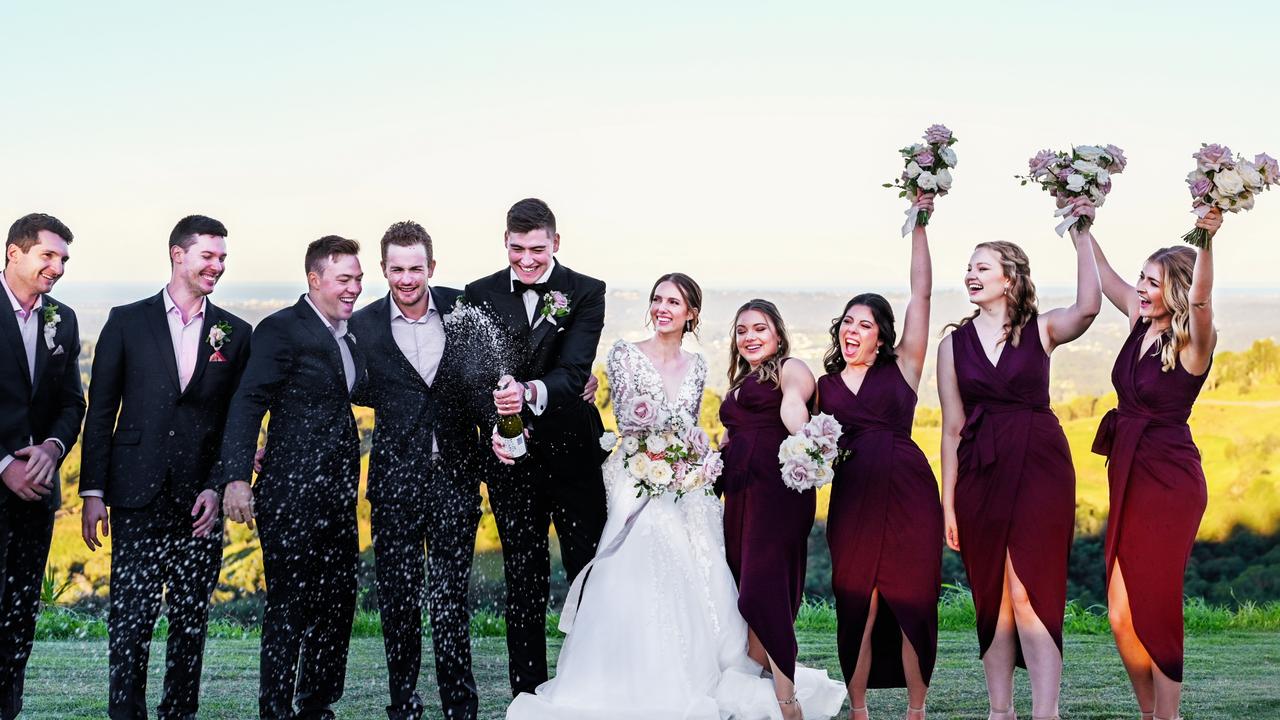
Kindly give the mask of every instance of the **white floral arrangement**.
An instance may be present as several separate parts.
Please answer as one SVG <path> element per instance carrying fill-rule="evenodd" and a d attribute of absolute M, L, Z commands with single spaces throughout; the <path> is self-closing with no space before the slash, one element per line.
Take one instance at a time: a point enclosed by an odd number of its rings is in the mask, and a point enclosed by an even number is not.
<path fill-rule="evenodd" d="M 678 499 L 688 493 L 701 490 L 711 494 L 713 485 L 724 469 L 719 452 L 711 450 L 709 435 L 682 415 L 662 412 L 659 404 L 649 398 L 641 396 L 632 400 L 619 418 L 621 436 L 606 432 L 599 441 L 603 450 L 610 451 L 620 444 L 624 466 L 635 482 L 638 497 L 645 495 L 655 497 L 670 492 Z"/>
<path fill-rule="evenodd" d="M 1280 163 L 1265 153 L 1256 155 L 1252 162 L 1241 156 L 1234 156 L 1228 147 L 1217 144 L 1202 144 L 1201 150 L 1192 155 L 1198 165 L 1186 178 L 1193 200 L 1193 213 L 1202 219 L 1215 207 L 1227 212 L 1236 213 L 1253 209 L 1256 194 L 1280 183 Z M 1188 243 L 1200 248 L 1208 247 L 1209 237 L 1207 230 L 1195 228 L 1181 238 Z"/>
<path fill-rule="evenodd" d="M 1109 144 L 1104 146 L 1086 145 L 1074 146 L 1070 153 L 1060 151 L 1042 150 L 1028 161 L 1029 171 L 1026 176 L 1015 176 L 1024 186 L 1034 182 L 1060 202 L 1055 217 L 1065 217 L 1054 230 L 1060 237 L 1073 225 L 1082 231 L 1092 222 L 1090 217 L 1077 214 L 1076 198 L 1087 197 L 1095 207 L 1101 207 L 1112 189 L 1112 176 L 1121 173 L 1128 164 L 1122 148 Z"/>
<path fill-rule="evenodd" d="M 801 492 L 829 484 L 834 478 L 834 469 L 841 456 L 838 443 L 843 430 L 840 424 L 832 415 L 823 413 L 813 416 L 799 432 L 788 437 L 780 446 L 778 458 L 781 465 L 783 483 L 792 489 Z"/>
<path fill-rule="evenodd" d="M 908 199 L 914 205 L 906 210 L 907 219 L 902 228 L 902 236 L 910 234 L 917 225 L 923 227 L 929 222 L 929 212 L 914 208 L 917 193 L 932 193 L 939 196 L 946 195 L 952 187 L 953 179 L 951 171 L 957 164 L 957 156 L 952 147 L 957 141 L 952 132 L 944 125 L 936 124 L 927 128 L 923 136 L 924 143 L 916 143 L 899 150 L 905 161 L 904 170 L 897 180 L 883 185 L 883 187 L 900 189 L 899 197 Z"/>

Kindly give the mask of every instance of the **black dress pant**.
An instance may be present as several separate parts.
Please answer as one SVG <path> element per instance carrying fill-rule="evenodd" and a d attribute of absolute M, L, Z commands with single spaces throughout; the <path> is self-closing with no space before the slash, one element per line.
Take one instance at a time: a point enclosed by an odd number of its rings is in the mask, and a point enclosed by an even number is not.
<path fill-rule="evenodd" d="M 259 711 L 263 720 L 289 718 L 334 718 L 331 707 L 343 694 L 349 644 L 357 597 L 358 529 L 354 503 L 336 502 L 317 508 L 322 491 L 305 503 L 277 498 L 259 500 L 257 521 L 262 547 L 267 594 L 261 639 Z"/>
<path fill-rule="evenodd" d="M 53 493 L 51 497 L 32 502 L 25 501 L 10 493 L 7 488 L 0 487 L 0 492 L 9 495 L 0 508 L 0 719 L 11 720 L 22 711 L 25 669 L 30 656 L 38 613 L 42 578 L 51 542 L 54 522 L 54 510 L 58 504 L 58 493 Z"/>
<path fill-rule="evenodd" d="M 451 720 L 475 720 L 478 712 L 478 694 L 471 668 L 469 582 L 477 527 L 481 512 L 478 482 L 435 463 L 424 493 L 397 501 L 380 501 L 372 507 L 371 521 L 379 604 L 388 667 L 390 702 L 387 711 L 390 720 L 419 720 L 425 708 L 416 688 L 421 662 L 423 591 L 427 592 L 437 679 L 444 718 Z"/>
<path fill-rule="evenodd" d="M 550 524 L 554 521 L 567 578 L 570 583 L 595 554 L 606 519 L 606 500 L 600 466 L 591 462 L 553 465 L 535 456 L 512 468 L 496 468 L 489 474 L 488 493 L 501 540 L 506 584 L 506 615 L 510 681 L 514 695 L 533 690 L 548 679 L 545 632 L 549 593 L 550 564 L 548 538 Z"/>
<path fill-rule="evenodd" d="M 222 561 L 222 521 L 205 537 L 192 537 L 192 510 L 197 492 L 174 493 L 167 484 L 149 504 L 141 508 L 112 508 L 110 517 L 112 533 L 109 630 L 110 639 L 109 717 L 115 720 L 147 720 L 146 698 L 147 670 L 152 633 L 163 597 L 169 622 L 164 689 L 156 714 L 161 720 L 196 719 L 210 599 L 217 582 Z"/>

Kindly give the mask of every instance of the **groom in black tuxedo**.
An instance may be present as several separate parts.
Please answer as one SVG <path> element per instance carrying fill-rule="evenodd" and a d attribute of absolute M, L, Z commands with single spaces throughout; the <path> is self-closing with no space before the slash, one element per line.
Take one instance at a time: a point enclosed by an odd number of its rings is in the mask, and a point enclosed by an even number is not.
<path fill-rule="evenodd" d="M 504 388 L 492 394 L 498 414 L 521 414 L 530 434 L 529 459 L 511 466 L 490 459 L 486 475 L 489 495 L 501 539 L 507 588 L 506 611 L 510 682 L 514 693 L 530 692 L 547 679 L 545 617 L 549 596 L 548 526 L 554 520 L 566 573 L 570 582 L 593 556 L 607 515 L 599 441 L 603 428 L 597 408 L 583 398 L 583 389 L 590 376 L 604 322 L 605 283 L 573 271 L 554 260 L 560 241 L 552 211 L 541 199 L 525 199 L 510 207 L 504 239 L 509 265 L 501 271 L 470 283 L 464 291 L 467 303 L 490 309 L 514 350 Z M 483 426 L 488 431 L 494 418 L 490 408 Z"/>
<path fill-rule="evenodd" d="M 310 243 L 305 257 L 309 291 L 294 305 L 266 317 L 252 333 L 250 359 L 230 405 L 221 454 L 223 507 L 230 520 L 258 525 L 267 589 L 261 644 L 259 710 L 261 718 L 334 718 L 331 706 L 342 697 L 357 592 L 358 538 L 356 507 L 360 466 L 360 442 L 350 400 L 366 376 L 365 354 L 347 323 L 363 285 L 356 241 L 330 235 Z M 250 486 L 262 417 L 269 412 L 267 444 L 255 485 Z"/>
<path fill-rule="evenodd" d="M 42 577 L 51 543 L 55 513 L 60 506 L 59 466 L 78 437 L 86 406 L 78 364 L 80 342 L 75 312 L 47 295 L 64 272 L 73 233 L 53 216 L 36 213 L 22 217 L 10 227 L 5 246 L 5 267 L 0 276 L 0 411 L 0 509 L 0 720 L 11 720 L 21 712 L 26 664 L 30 655 L 38 613 Z"/>
<path fill-rule="evenodd" d="M 458 290 L 428 284 L 435 267 L 431 238 L 417 222 L 400 222 L 391 226 L 381 239 L 382 269 L 390 288 L 389 294 L 352 315 L 351 326 L 368 355 L 370 383 L 353 401 L 376 410 L 366 498 L 370 501 L 377 588 L 389 677 L 390 704 L 387 709 L 390 720 L 419 720 L 425 708 L 416 689 L 421 663 L 423 593 L 427 590 L 438 684 L 444 717 L 454 720 L 476 720 L 478 709 L 477 689 L 471 669 L 468 587 L 481 501 L 474 464 L 476 431 L 473 421 L 468 438 L 452 404 L 458 401 L 457 360 L 448 351 L 444 320 L 461 294 Z M 429 566 L 424 587 L 424 561 Z"/>
<path fill-rule="evenodd" d="M 150 643 L 162 596 L 166 599 L 169 624 L 164 692 L 156 713 L 161 720 L 196 717 L 209 604 L 222 562 L 220 496 L 211 483 L 229 403 L 249 357 L 250 324 L 208 300 L 224 271 L 227 253 L 225 225 L 211 218 L 195 215 L 179 220 L 167 241 L 172 277 L 158 294 L 112 310 L 96 344 L 81 462 L 82 534 L 91 551 L 103 546 L 98 533 L 112 534 L 110 598 L 110 719 L 146 720 L 146 689 Z"/>

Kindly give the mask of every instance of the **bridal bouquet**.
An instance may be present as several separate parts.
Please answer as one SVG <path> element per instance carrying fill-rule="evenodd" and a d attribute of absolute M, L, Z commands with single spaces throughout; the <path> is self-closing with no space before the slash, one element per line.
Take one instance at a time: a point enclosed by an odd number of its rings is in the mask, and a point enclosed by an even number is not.
<path fill-rule="evenodd" d="M 1193 154 L 1198 166 L 1186 178 L 1193 200 L 1193 213 L 1203 219 L 1213 207 L 1233 213 L 1253 209 L 1256 194 L 1280 183 L 1280 166 L 1275 159 L 1264 153 L 1256 155 L 1252 163 L 1241 156 L 1233 156 L 1229 148 L 1216 144 L 1202 144 L 1201 150 Z M 1209 236 L 1206 230 L 1195 228 L 1181 238 L 1186 242 L 1200 248 L 1208 247 Z"/>
<path fill-rule="evenodd" d="M 780 447 L 778 456 L 782 469 L 782 478 L 785 485 L 798 492 L 826 485 L 834 479 L 834 467 L 840 455 L 837 444 L 842 432 L 842 426 L 829 414 L 814 415 L 799 432 L 787 438 Z"/>
<path fill-rule="evenodd" d="M 630 402 L 620 417 L 621 445 L 625 468 L 634 480 L 638 498 L 645 494 L 656 497 L 668 492 L 674 493 L 677 499 L 688 493 L 701 489 L 708 493 L 724 468 L 719 452 L 711 451 L 709 435 L 680 413 L 662 413 L 657 403 L 646 397 L 637 397 Z M 601 447 L 610 451 L 619 441 L 612 433 L 606 433 L 601 439 Z"/>
<path fill-rule="evenodd" d="M 1073 147 L 1071 152 L 1042 150 L 1029 160 L 1029 174 L 1024 176 L 1016 176 L 1024 186 L 1029 182 L 1036 182 L 1062 205 L 1054 216 L 1066 218 L 1054 229 L 1061 237 L 1072 224 L 1083 231 L 1092 221 L 1089 217 L 1076 214 L 1076 205 L 1072 201 L 1077 198 L 1087 197 L 1095 207 L 1101 207 L 1112 188 L 1111 176 L 1121 173 L 1128 163 L 1121 148 L 1109 144 L 1105 146 L 1082 145 Z"/>
<path fill-rule="evenodd" d="M 940 196 L 947 194 L 952 185 L 953 179 L 950 170 L 957 165 L 957 153 L 950 147 L 958 141 L 948 128 L 938 123 L 929 127 L 922 136 L 926 143 L 916 143 L 899 150 L 905 161 L 905 169 L 897 180 L 883 185 L 883 187 L 900 189 L 899 197 L 911 198 L 913 206 L 906 211 L 907 219 L 902 228 L 902 235 L 907 236 L 918 225 L 922 227 L 928 224 L 929 212 L 916 210 L 913 203 L 918 193 L 933 193 Z"/>

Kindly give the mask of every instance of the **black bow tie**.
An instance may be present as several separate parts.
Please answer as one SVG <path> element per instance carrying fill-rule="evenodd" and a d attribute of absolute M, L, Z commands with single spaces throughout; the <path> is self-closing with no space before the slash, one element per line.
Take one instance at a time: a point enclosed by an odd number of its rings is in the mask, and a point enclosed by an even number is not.
<path fill-rule="evenodd" d="M 522 294 L 527 291 L 532 290 L 540 296 L 544 294 L 548 289 L 548 283 L 544 282 L 527 284 L 517 279 L 512 281 L 512 292 L 516 294 Z"/>

